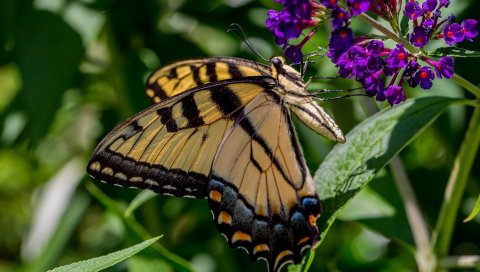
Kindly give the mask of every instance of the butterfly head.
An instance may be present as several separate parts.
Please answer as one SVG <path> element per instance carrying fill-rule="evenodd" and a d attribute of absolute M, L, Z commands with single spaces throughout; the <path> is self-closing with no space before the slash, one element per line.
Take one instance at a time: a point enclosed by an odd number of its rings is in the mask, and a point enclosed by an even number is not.
<path fill-rule="evenodd" d="M 285 59 L 283 57 L 277 56 L 273 56 L 275 57 L 272 57 L 270 61 L 274 68 L 275 67 L 277 70 L 283 67 L 284 64 L 285 66 Z"/>
<path fill-rule="evenodd" d="M 283 86 L 279 88 L 284 94 L 293 93 L 298 94 L 302 94 L 302 95 L 306 94 L 305 89 L 305 85 L 302 78 L 301 74 L 293 68 L 285 64 L 285 59 L 282 57 L 276 56 L 271 58 L 270 63 L 271 61 L 271 76 L 277 80 L 279 86 Z"/>

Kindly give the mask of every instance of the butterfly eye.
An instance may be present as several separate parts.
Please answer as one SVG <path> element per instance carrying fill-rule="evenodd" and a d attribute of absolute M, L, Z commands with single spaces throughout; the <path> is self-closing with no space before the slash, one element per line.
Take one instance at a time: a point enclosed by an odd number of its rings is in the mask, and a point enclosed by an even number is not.
<path fill-rule="evenodd" d="M 271 63 L 277 68 L 281 67 L 283 64 L 282 60 L 278 57 L 274 57 L 271 59 Z"/>

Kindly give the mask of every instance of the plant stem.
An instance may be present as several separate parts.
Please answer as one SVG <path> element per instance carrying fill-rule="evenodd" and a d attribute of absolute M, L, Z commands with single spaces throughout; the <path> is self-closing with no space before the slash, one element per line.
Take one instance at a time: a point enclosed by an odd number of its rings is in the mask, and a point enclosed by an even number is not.
<path fill-rule="evenodd" d="M 452 256 L 446 257 L 440 261 L 440 268 L 445 269 L 478 269 L 480 268 L 480 256 L 478 255 L 466 255 L 462 256 Z"/>
<path fill-rule="evenodd" d="M 420 210 L 418 202 L 403 164 L 399 156 L 396 156 L 390 161 L 389 166 L 395 183 L 399 191 L 404 206 L 416 247 L 416 251 L 415 258 L 420 272 L 421 271 L 431 271 L 436 265 L 436 260 L 430 241 L 430 234 L 428 230 L 428 226 Z M 365 109 L 368 115 L 372 115 L 379 111 L 376 105 L 372 100 L 365 100 Z"/>
<path fill-rule="evenodd" d="M 432 244 L 438 258 L 442 258 L 448 254 L 452 235 L 456 220 L 462 196 L 466 186 L 470 171 L 480 143 L 480 106 L 475 108 L 468 127 L 465 138 L 455 159 L 453 167 L 445 192 L 444 199 L 432 238 Z"/>
<path fill-rule="evenodd" d="M 364 13 L 358 16 L 358 18 L 377 29 L 380 32 L 391 39 L 400 44 L 403 44 L 406 49 L 412 53 L 416 54 L 421 53 L 421 50 L 389 29 L 384 26 L 374 19 L 368 15 Z"/>
<path fill-rule="evenodd" d="M 456 81 L 457 83 L 468 91 L 472 93 L 476 98 L 480 98 L 480 88 L 472 83 L 461 76 L 457 74 L 454 74 L 452 79 Z"/>
<path fill-rule="evenodd" d="M 391 171 L 395 182 L 403 201 L 407 216 L 416 246 L 417 250 L 415 256 L 419 271 L 432 271 L 436 264 L 436 259 L 430 244 L 430 236 L 427 225 L 422 215 L 416 198 L 402 161 L 397 155 L 391 161 L 389 165 Z"/>

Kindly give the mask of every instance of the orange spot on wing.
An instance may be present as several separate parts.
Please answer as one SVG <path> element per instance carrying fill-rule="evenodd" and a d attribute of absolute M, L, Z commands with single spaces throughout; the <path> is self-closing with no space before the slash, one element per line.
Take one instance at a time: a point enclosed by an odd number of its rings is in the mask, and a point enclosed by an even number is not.
<path fill-rule="evenodd" d="M 218 224 L 226 224 L 230 225 L 232 223 L 232 219 L 231 215 L 224 211 L 221 211 L 219 214 L 217 221 Z"/>
<path fill-rule="evenodd" d="M 259 252 L 265 251 L 269 251 L 269 246 L 267 244 L 263 243 L 264 244 L 259 244 L 254 247 L 253 252 L 254 255 L 258 253 Z"/>
<path fill-rule="evenodd" d="M 211 190 L 209 194 L 210 199 L 211 199 L 216 202 L 220 202 L 222 196 L 220 192 L 216 190 Z"/>
<path fill-rule="evenodd" d="M 309 215 L 308 220 L 309 218 L 309 222 L 311 226 L 316 226 L 316 217 L 313 215 Z"/>
<path fill-rule="evenodd" d="M 301 239 L 300 239 L 297 244 L 298 245 L 300 245 L 308 241 L 309 239 L 310 241 L 310 237 L 305 237 Z"/>
<path fill-rule="evenodd" d="M 251 242 L 251 236 L 248 234 L 244 232 L 241 231 L 237 231 L 233 234 L 232 239 L 232 243 L 234 243 L 238 241 L 246 241 Z"/>

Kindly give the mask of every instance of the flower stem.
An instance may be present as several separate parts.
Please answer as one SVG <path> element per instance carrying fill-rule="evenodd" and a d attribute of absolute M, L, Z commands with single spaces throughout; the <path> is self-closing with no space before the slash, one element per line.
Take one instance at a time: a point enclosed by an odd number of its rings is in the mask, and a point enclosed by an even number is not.
<path fill-rule="evenodd" d="M 454 74 L 453 77 L 453 81 L 454 79 L 457 83 L 468 91 L 472 93 L 476 98 L 480 99 L 480 88 L 472 83 L 461 76 L 457 74 Z"/>
<path fill-rule="evenodd" d="M 400 156 L 397 155 L 390 161 L 389 166 L 393 179 L 401 197 L 404 206 L 416 247 L 415 258 L 420 272 L 421 271 L 431 271 L 436 265 L 436 259 L 431 246 L 429 228 L 423 216 L 406 170 Z M 378 108 L 374 102 L 370 100 L 364 100 L 365 111 L 370 116 L 378 112 Z"/>
<path fill-rule="evenodd" d="M 403 44 L 406 49 L 412 53 L 415 54 L 421 53 L 421 50 L 406 40 L 401 37 L 397 34 L 384 26 L 374 19 L 368 15 L 364 13 L 358 16 L 361 20 L 369 24 L 375 28 L 383 34 L 399 44 Z"/>
<path fill-rule="evenodd" d="M 453 256 L 445 257 L 445 258 L 441 260 L 440 264 L 439 264 L 441 269 L 471 269 L 480 268 L 480 255 L 464 255 L 462 256 Z"/>
<path fill-rule="evenodd" d="M 444 198 L 435 229 L 432 236 L 432 244 L 437 257 L 441 258 L 447 255 L 449 250 L 452 235 L 460 204 L 472 166 L 474 160 L 480 143 L 480 107 L 476 106 L 474 110 L 463 142 L 455 159 L 453 167 L 445 192 Z"/>
<path fill-rule="evenodd" d="M 419 207 L 418 202 L 403 164 L 398 155 L 391 160 L 389 166 L 391 171 L 396 185 L 402 198 L 405 209 L 417 250 L 415 256 L 419 271 L 432 271 L 436 264 L 436 259 L 430 244 L 430 235 L 427 224 L 424 219 Z"/>

